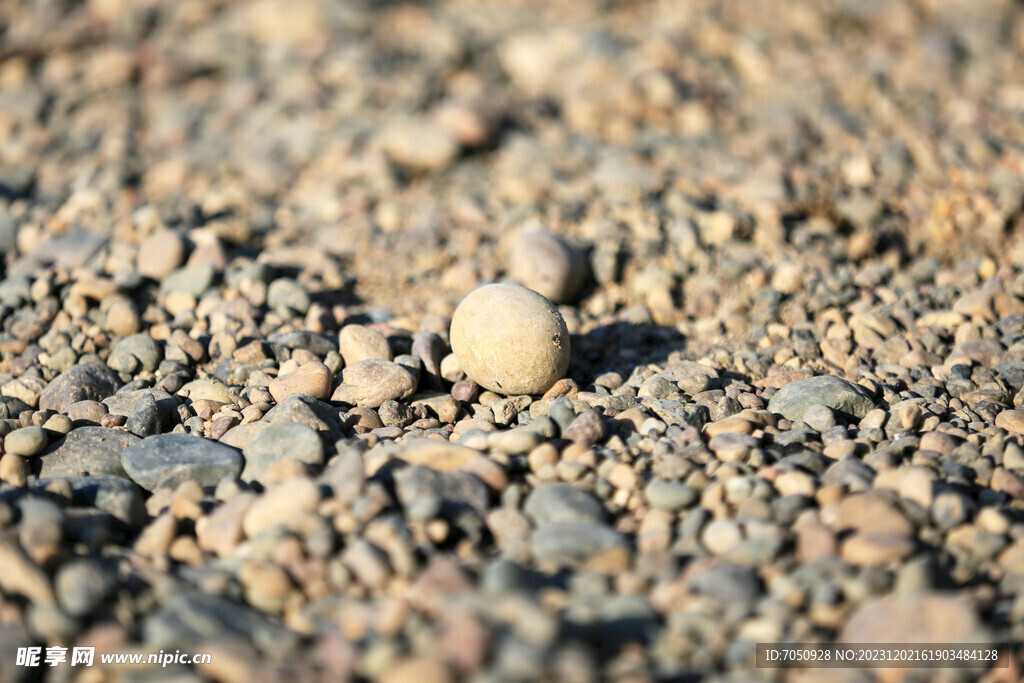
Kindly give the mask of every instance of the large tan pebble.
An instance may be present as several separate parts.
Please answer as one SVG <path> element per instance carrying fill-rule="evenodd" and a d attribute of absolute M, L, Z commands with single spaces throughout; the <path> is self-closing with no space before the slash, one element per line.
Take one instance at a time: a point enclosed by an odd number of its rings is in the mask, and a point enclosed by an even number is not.
<path fill-rule="evenodd" d="M 556 303 L 568 303 L 575 300 L 585 283 L 588 273 L 588 264 L 583 254 L 561 237 L 542 229 L 530 229 L 520 234 L 510 252 L 510 275 L 521 284 L 541 294 Z"/>
<path fill-rule="evenodd" d="M 341 402 L 360 407 L 377 408 L 387 400 L 403 401 L 415 393 L 417 383 L 412 373 L 399 364 L 379 359 L 368 359 L 345 368 L 342 373 L 342 383 L 335 389 L 330 401 Z"/>
<path fill-rule="evenodd" d="M 386 338 L 378 332 L 362 325 L 350 324 L 343 327 L 339 335 L 339 342 L 340 352 L 346 366 L 350 366 L 367 359 L 381 359 L 390 361 L 393 357 Z"/>
<path fill-rule="evenodd" d="M 137 260 L 137 271 L 143 275 L 160 281 L 179 267 L 184 260 L 186 247 L 182 238 L 178 233 L 170 230 L 158 230 L 144 239 L 140 245 Z"/>
<path fill-rule="evenodd" d="M 570 357 L 570 339 L 566 325 L 556 307 L 540 294 L 519 285 L 502 283 L 488 285 L 474 290 L 460 303 L 453 316 L 450 335 L 452 349 L 466 375 L 484 388 L 507 395 L 542 394 L 566 373 Z"/>
<path fill-rule="evenodd" d="M 288 394 L 301 393 L 309 394 L 320 400 L 327 400 L 331 393 L 331 387 L 333 376 L 329 369 L 323 364 L 318 362 L 310 362 L 287 374 L 278 377 L 271 381 L 268 388 L 275 402 L 281 402 Z"/>

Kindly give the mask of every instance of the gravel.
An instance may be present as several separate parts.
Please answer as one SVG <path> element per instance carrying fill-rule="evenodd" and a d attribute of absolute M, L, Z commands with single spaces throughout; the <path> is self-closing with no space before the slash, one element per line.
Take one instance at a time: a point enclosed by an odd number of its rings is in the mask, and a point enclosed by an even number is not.
<path fill-rule="evenodd" d="M 97 663 L 90 680 L 712 680 L 789 680 L 791 672 L 755 668 L 757 642 L 991 642 L 1013 652 L 1008 670 L 963 669 L 962 680 L 1012 678 L 1024 652 L 1024 296 L 1021 9 L 1017 3 L 688 3 L 414 3 L 148 3 L 0 2 L 0 593 L 0 648 L 95 646 L 98 653 L 205 651 L 214 661 L 155 670 Z M 17 667 L 0 657 L 0 680 L 75 679 L 75 667 Z M 899 670 L 880 679 L 956 679 L 952 671 Z"/>

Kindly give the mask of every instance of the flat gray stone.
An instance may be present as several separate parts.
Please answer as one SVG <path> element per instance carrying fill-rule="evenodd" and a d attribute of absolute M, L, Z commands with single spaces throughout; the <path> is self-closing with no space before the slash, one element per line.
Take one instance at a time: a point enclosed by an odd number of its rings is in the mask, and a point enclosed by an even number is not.
<path fill-rule="evenodd" d="M 530 493 L 525 502 L 523 510 L 538 525 L 556 522 L 602 522 L 605 514 L 604 508 L 596 498 L 585 491 L 569 484 L 558 483 L 543 484 Z"/>
<path fill-rule="evenodd" d="M 42 477 L 30 484 L 30 490 L 36 494 L 41 494 L 52 482 L 60 480 L 68 483 L 72 490 L 71 505 L 78 507 L 93 507 L 109 514 L 116 519 L 132 527 L 140 527 L 147 521 L 148 515 L 145 509 L 143 491 L 134 483 L 125 477 L 102 475 L 101 476 L 61 477 Z"/>
<path fill-rule="evenodd" d="M 141 626 L 148 649 L 172 650 L 177 647 L 187 647 L 202 643 L 230 641 L 234 640 L 252 644 L 265 653 L 281 656 L 293 651 L 300 643 L 300 635 L 279 624 L 256 610 L 221 597 L 206 593 L 188 592 L 173 594 L 158 610 L 147 617 Z"/>
<path fill-rule="evenodd" d="M 225 476 L 239 476 L 243 466 L 243 456 L 235 449 L 212 440 L 186 434 L 164 434 L 143 439 L 122 452 L 122 466 L 130 478 L 145 489 L 152 491 L 159 487 L 175 487 L 183 481 L 192 480 L 203 486 L 214 486 Z"/>
<path fill-rule="evenodd" d="M 140 441 L 139 437 L 122 430 L 95 426 L 87 426 L 74 429 L 37 459 L 40 464 L 38 474 L 42 477 L 58 477 L 108 475 L 128 477 L 121 464 L 122 451 Z"/>
<path fill-rule="evenodd" d="M 781 389 L 770 399 L 768 408 L 771 412 L 780 414 L 793 421 L 802 421 L 806 410 L 813 406 L 826 406 L 847 420 L 862 419 L 874 406 L 874 402 L 867 390 L 861 386 L 838 377 L 830 376 L 818 376 L 792 382 Z"/>
<path fill-rule="evenodd" d="M 258 433 L 244 448 L 245 466 L 240 477 L 246 481 L 260 480 L 268 468 L 283 459 L 295 459 L 311 465 L 321 465 L 324 461 L 324 447 L 318 432 L 303 424 L 292 422 L 278 422 L 270 425 Z"/>
<path fill-rule="evenodd" d="M 174 271 L 161 281 L 160 288 L 161 292 L 181 292 L 189 294 L 198 299 L 213 283 L 216 272 L 214 266 L 208 263 L 202 263 L 196 265 L 184 267 Z"/>
<path fill-rule="evenodd" d="M 750 569 L 732 563 L 712 567 L 691 578 L 689 583 L 691 591 L 697 594 L 709 597 L 723 603 L 751 603 L 756 600 L 761 591 L 760 581 Z"/>
<path fill-rule="evenodd" d="M 562 567 L 578 567 L 595 555 L 617 548 L 628 550 L 628 543 L 624 536 L 610 527 L 598 523 L 581 521 L 544 524 L 537 528 L 531 535 L 531 548 L 534 558 L 538 563 L 553 564 Z"/>
<path fill-rule="evenodd" d="M 656 508 L 674 511 L 689 507 L 699 500 L 700 493 L 694 488 L 682 482 L 665 480 L 656 480 L 648 484 L 645 490 L 645 496 L 649 504 Z"/>

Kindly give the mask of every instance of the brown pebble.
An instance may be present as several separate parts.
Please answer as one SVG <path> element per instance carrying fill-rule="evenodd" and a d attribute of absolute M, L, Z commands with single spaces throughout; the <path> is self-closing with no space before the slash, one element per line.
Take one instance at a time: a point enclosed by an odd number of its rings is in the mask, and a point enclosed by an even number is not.
<path fill-rule="evenodd" d="M 178 523 L 173 515 L 166 513 L 157 517 L 144 528 L 136 540 L 133 547 L 134 551 L 140 554 L 153 556 L 167 554 L 171 543 L 177 532 Z"/>
<path fill-rule="evenodd" d="M 329 369 L 321 362 L 312 362 L 301 366 L 296 370 L 286 375 L 275 378 L 268 387 L 275 402 L 280 403 L 286 396 L 297 393 L 308 394 L 320 400 L 327 400 L 330 396 L 333 376 Z"/>
<path fill-rule="evenodd" d="M 417 657 L 404 660 L 388 669 L 380 678 L 381 683 L 451 683 L 454 679 L 446 666 L 434 659 L 425 657 Z"/>
<path fill-rule="evenodd" d="M 17 487 L 25 487 L 30 471 L 27 460 L 22 456 L 11 453 L 5 453 L 0 459 L 0 480 Z"/>
<path fill-rule="evenodd" d="M 1013 434 L 1024 434 L 1024 410 L 1005 410 L 997 415 L 995 421 L 996 427 L 1007 431 Z"/>

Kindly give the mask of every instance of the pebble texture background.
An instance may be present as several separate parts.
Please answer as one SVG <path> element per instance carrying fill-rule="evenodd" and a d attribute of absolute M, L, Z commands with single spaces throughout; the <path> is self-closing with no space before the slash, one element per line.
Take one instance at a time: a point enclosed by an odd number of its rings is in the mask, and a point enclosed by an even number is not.
<path fill-rule="evenodd" d="M 149 671 L 130 667 L 47 668 L 46 679 L 223 681 L 796 680 L 1020 680 L 1024 607 L 1024 8 L 1011 0 L 650 1 L 4 0 L 0 19 L 0 681 L 39 680 L 43 672 L 15 665 L 17 647 L 89 645 L 101 652 L 208 651 L 213 663 Z M 484 284 L 518 281 L 552 298 L 565 325 L 572 358 L 540 387 L 484 387 L 457 347 L 452 318 L 460 301 Z M 1010 667 L 989 672 L 831 670 L 790 673 L 753 668 L 757 641 L 1011 642 Z"/>

